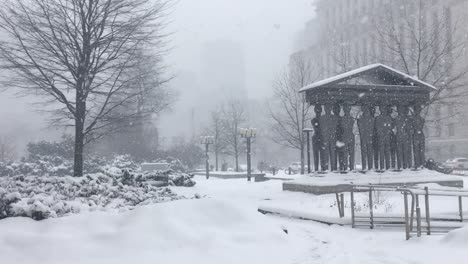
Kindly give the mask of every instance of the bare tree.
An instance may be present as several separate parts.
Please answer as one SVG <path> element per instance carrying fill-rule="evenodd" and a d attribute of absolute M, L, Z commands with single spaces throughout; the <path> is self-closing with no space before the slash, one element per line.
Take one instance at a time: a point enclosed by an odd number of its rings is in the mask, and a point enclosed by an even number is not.
<path fill-rule="evenodd" d="M 353 54 L 350 43 L 342 39 L 339 43 L 334 49 L 331 55 L 332 62 L 335 64 L 335 68 L 331 70 L 333 70 L 334 74 L 341 74 L 353 70 L 354 66 L 359 64 L 359 60 L 357 54 Z"/>
<path fill-rule="evenodd" d="M 124 122 L 142 114 L 134 111 L 124 112 L 114 116 L 116 110 L 133 104 L 142 93 L 133 88 L 142 75 L 150 74 L 149 69 L 142 72 L 131 71 L 138 63 L 143 55 L 161 57 L 164 51 L 165 37 L 162 33 L 164 26 L 165 9 L 169 3 L 165 0 L 39 0 L 34 1 L 22 0 L 9 0 L 2 2 L 0 13 L 0 28 L 5 37 L 0 43 L 0 51 L 1 67 L 10 71 L 9 79 L 6 85 L 23 89 L 26 94 L 34 94 L 42 96 L 44 105 L 52 114 L 52 124 L 75 127 L 74 176 L 80 176 L 83 172 L 83 150 L 85 145 L 105 135 L 119 130 Z"/>
<path fill-rule="evenodd" d="M 213 136 L 215 141 L 213 145 L 213 150 L 215 158 L 215 168 L 217 172 L 219 169 L 219 157 L 222 152 L 227 149 L 226 134 L 226 120 L 224 120 L 223 112 L 221 106 L 215 110 L 211 111 L 211 116 L 210 123 L 207 129 L 206 129 L 208 134 Z"/>
<path fill-rule="evenodd" d="M 158 145 L 158 131 L 155 122 L 161 113 L 169 109 L 177 96 L 165 85 L 172 78 L 166 78 L 163 76 L 164 68 L 161 68 L 161 63 L 157 57 L 147 56 L 141 55 L 134 68 L 129 73 L 139 77 L 127 89 L 132 93 L 136 94 L 135 98 L 126 104 L 115 109 L 109 118 L 118 118 L 122 116 L 132 116 L 132 118 L 125 119 L 121 122 L 115 122 L 110 126 L 110 130 L 118 131 L 110 136 L 104 143 L 111 149 L 113 153 L 131 154 L 132 156 L 141 160 L 149 159 L 153 159 Z M 100 133 L 99 136 L 106 136 L 106 133 Z"/>
<path fill-rule="evenodd" d="M 12 138 L 10 137 L 3 136 L 1 137 L 0 138 L 0 162 L 4 162 L 14 160 L 16 156 L 16 146 Z"/>
<path fill-rule="evenodd" d="M 432 84 L 438 88 L 431 96 L 430 104 L 452 104 L 467 95 L 466 89 L 460 89 L 468 84 L 468 67 L 464 60 L 464 52 L 467 47 L 467 37 L 459 30 L 463 30 L 453 19 L 449 9 L 445 9 L 442 14 L 438 13 L 429 13 L 428 2 L 423 0 L 411 1 L 404 1 L 400 0 L 397 8 L 386 6 L 385 17 L 377 18 L 380 22 L 375 22 L 376 28 L 376 38 L 382 50 L 379 60 L 409 75 Z"/>
<path fill-rule="evenodd" d="M 300 155 L 301 165 L 301 173 L 304 173 L 305 156 L 304 151 L 306 137 L 303 129 L 308 126 L 307 121 L 308 121 L 309 107 L 304 95 L 299 93 L 299 90 L 314 81 L 318 79 L 318 75 L 314 75 L 314 70 L 310 61 L 301 54 L 297 54 L 292 57 L 288 69 L 280 75 L 274 84 L 274 95 L 272 102 L 269 106 L 269 114 L 272 120 L 271 129 L 274 134 L 273 139 L 275 142 L 284 146 L 298 150 Z"/>
<path fill-rule="evenodd" d="M 227 148 L 227 153 L 233 155 L 235 159 L 235 169 L 237 173 L 239 170 L 239 156 L 243 149 L 240 135 L 239 131 L 242 125 L 246 120 L 246 113 L 244 104 L 240 101 L 235 99 L 230 99 L 226 104 L 222 111 L 223 115 L 223 120 L 224 126 L 226 130 L 225 135 L 225 140 Z"/>

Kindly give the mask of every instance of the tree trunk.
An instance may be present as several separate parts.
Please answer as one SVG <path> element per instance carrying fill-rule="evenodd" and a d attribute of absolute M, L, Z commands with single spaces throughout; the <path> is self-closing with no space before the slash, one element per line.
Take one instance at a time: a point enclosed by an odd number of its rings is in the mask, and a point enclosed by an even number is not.
<path fill-rule="evenodd" d="M 239 158 L 238 151 L 236 148 L 235 153 L 236 172 L 239 172 Z"/>
<path fill-rule="evenodd" d="M 216 171 L 220 171 L 218 170 L 219 166 L 218 168 L 219 155 L 218 151 L 215 151 L 215 163 Z"/>
<path fill-rule="evenodd" d="M 77 177 L 81 177 L 83 174 L 83 156 L 84 142 L 83 123 L 80 118 L 75 119 L 75 138 L 74 159 L 74 176 Z"/>
<path fill-rule="evenodd" d="M 78 84 L 76 92 L 76 98 L 77 98 L 75 114 L 75 137 L 74 160 L 74 176 L 79 177 L 83 176 L 83 165 L 84 167 L 83 161 L 84 139 L 84 127 L 86 111 L 86 103 L 83 99 L 83 95 L 81 86 L 83 82 L 82 80 L 78 80 Z"/>

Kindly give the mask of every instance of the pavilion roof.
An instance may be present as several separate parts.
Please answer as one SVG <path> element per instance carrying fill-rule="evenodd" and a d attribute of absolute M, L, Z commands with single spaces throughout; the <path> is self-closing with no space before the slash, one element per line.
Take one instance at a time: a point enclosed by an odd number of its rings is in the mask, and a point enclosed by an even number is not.
<path fill-rule="evenodd" d="M 427 83 L 416 78 L 401 72 L 390 67 L 379 63 L 380 64 L 373 64 L 366 66 L 341 74 L 316 82 L 302 88 L 299 92 L 304 92 L 312 90 L 312 89 L 329 87 L 343 83 L 345 83 L 353 79 L 361 79 L 361 81 L 365 81 L 367 85 L 379 85 L 405 87 L 410 86 L 423 88 L 431 91 L 437 89 L 432 85 Z M 348 84 L 348 87 L 352 87 L 352 84 Z"/>

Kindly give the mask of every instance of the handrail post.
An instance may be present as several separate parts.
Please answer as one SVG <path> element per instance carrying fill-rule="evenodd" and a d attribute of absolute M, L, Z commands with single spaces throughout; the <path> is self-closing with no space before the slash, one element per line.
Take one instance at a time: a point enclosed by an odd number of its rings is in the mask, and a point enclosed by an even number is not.
<path fill-rule="evenodd" d="M 419 206 L 416 209 L 417 225 L 417 236 L 420 237 L 421 237 L 421 214 Z"/>
<path fill-rule="evenodd" d="M 344 203 L 344 195 L 342 192 L 340 195 L 341 205 L 342 218 L 343 217 L 345 216 Z"/>
<path fill-rule="evenodd" d="M 373 200 L 372 193 L 373 189 L 372 184 L 368 184 L 370 185 L 369 190 L 369 202 L 370 218 L 370 229 L 374 229 L 374 223 L 373 206 Z"/>
<path fill-rule="evenodd" d="M 425 187 L 425 205 L 427 228 L 427 235 L 431 235 L 431 231 L 430 214 L 429 197 L 429 191 L 428 187 Z"/>
<path fill-rule="evenodd" d="M 419 195 L 417 194 L 415 195 L 416 209 L 416 215 L 417 233 L 418 237 L 422 236 L 421 235 L 421 216 L 419 200 Z"/>
<path fill-rule="evenodd" d="M 409 222 L 408 204 L 408 195 L 406 190 L 403 191 L 404 196 L 404 200 L 405 218 L 405 226 L 406 240 L 408 240 L 410 239 Z"/>
<path fill-rule="evenodd" d="M 355 185 L 351 184 L 350 201 L 351 199 L 351 216 L 352 224 L 352 228 L 355 228 L 355 213 L 354 196 L 354 186 Z"/>
<path fill-rule="evenodd" d="M 410 231 L 413 231 L 414 223 L 415 206 L 415 198 L 413 194 L 413 193 L 410 192 L 411 196 L 411 206 L 410 223 Z"/>
<path fill-rule="evenodd" d="M 338 193 L 336 193 L 336 198 L 337 206 L 340 219 L 342 217 L 342 213 L 341 206 L 340 197 Z"/>
<path fill-rule="evenodd" d="M 459 201 L 459 210 L 460 222 L 463 222 L 463 209 L 462 196 L 460 196 L 458 197 Z"/>

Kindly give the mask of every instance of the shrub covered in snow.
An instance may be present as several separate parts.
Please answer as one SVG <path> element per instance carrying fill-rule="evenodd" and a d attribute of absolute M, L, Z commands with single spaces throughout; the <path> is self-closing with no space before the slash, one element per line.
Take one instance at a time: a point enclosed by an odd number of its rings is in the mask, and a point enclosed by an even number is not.
<path fill-rule="evenodd" d="M 51 217 L 55 217 L 83 211 L 118 209 L 119 210 L 128 210 L 140 205 L 182 198 L 172 192 L 167 186 L 184 186 L 189 187 L 194 186 L 193 175 L 182 172 L 185 168 L 177 160 L 170 164 L 173 169 L 167 171 L 139 172 L 139 166 L 128 156 L 119 156 L 110 161 L 98 157 L 86 159 L 85 168 L 86 175 L 82 177 L 71 177 L 73 170 L 73 162 L 57 156 L 36 156 L 26 162 L 0 163 L 0 219 L 8 217 L 23 216 L 39 220 Z"/>
<path fill-rule="evenodd" d="M 35 155 L 25 161 L 4 163 L 0 162 L 0 177 L 3 176 L 65 176 L 73 175 L 73 161 L 59 156 L 43 156 Z M 140 167 L 129 155 L 120 155 L 108 160 L 102 157 L 95 156 L 91 156 L 84 160 L 84 170 L 85 174 L 104 173 L 117 170 L 119 173 L 123 168 L 132 171 L 138 171 Z M 179 160 L 175 159 L 169 161 L 171 170 L 178 173 L 183 173 L 187 172 L 187 169 Z"/>
<path fill-rule="evenodd" d="M 52 176 L 47 177 L 33 176 L 12 176 L 0 177 L 0 219 L 8 217 L 22 216 L 40 220 L 51 217 L 55 217 L 83 211 L 104 210 L 128 210 L 137 206 L 183 198 L 172 192 L 169 188 L 160 186 L 168 184 L 190 186 L 195 184 L 191 179 L 191 175 L 181 174 L 174 174 L 169 171 L 141 174 L 124 170 L 120 173 L 102 173 L 92 174 L 82 177 L 74 177 L 66 176 L 62 177 Z M 166 184 L 163 179 L 167 179 Z"/>
<path fill-rule="evenodd" d="M 70 159 L 73 158 L 74 148 L 74 140 L 73 136 L 69 135 L 63 135 L 59 142 L 42 141 L 36 142 L 31 142 L 27 144 L 27 151 L 30 158 L 33 158 L 43 156 L 57 156 Z"/>

